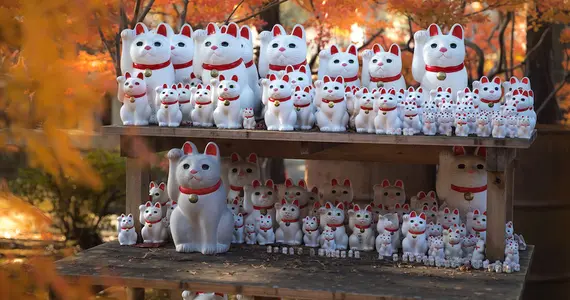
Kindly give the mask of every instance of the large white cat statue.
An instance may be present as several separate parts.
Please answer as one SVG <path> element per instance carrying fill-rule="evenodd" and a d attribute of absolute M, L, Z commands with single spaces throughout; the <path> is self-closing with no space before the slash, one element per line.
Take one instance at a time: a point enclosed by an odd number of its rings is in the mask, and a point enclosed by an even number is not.
<path fill-rule="evenodd" d="M 218 146 L 214 143 L 208 143 L 203 154 L 199 153 L 195 145 L 190 142 L 186 142 L 181 149 L 175 148 L 168 151 L 169 171 L 167 187 L 170 199 L 176 201 L 178 205 L 171 215 L 170 227 L 177 252 L 200 252 L 204 254 L 222 253 L 228 251 L 231 243 L 234 224 L 233 215 L 226 205 L 227 192 L 221 178 L 220 153 Z"/>
<path fill-rule="evenodd" d="M 301 66 L 305 66 L 305 70 L 310 79 L 311 73 L 306 59 L 307 53 L 307 45 L 304 27 L 298 24 L 294 26 L 290 35 L 287 35 L 284 29 L 280 24 L 275 24 L 271 31 L 262 31 L 259 36 L 260 40 L 259 69 L 259 74 L 263 79 L 269 74 L 277 74 L 281 71 L 285 71 L 287 66 L 290 65 L 297 71 Z"/>
<path fill-rule="evenodd" d="M 365 50 L 362 55 L 363 62 L 362 75 L 362 85 L 369 88 L 371 90 L 379 88 L 383 88 L 387 90 L 392 89 L 398 91 L 406 88 L 405 80 L 401 73 L 402 67 L 401 51 L 398 45 L 392 44 L 387 52 L 378 44 L 375 43 L 372 50 Z"/>
<path fill-rule="evenodd" d="M 339 76 L 343 77 L 345 85 L 350 87 L 354 86 L 358 87 L 362 86 L 358 77 L 359 69 L 357 45 L 351 44 L 347 47 L 346 52 L 341 52 L 337 45 L 332 44 L 329 49 L 323 49 L 319 54 L 319 61 L 318 78 L 322 80 L 326 75 L 332 78 Z"/>
<path fill-rule="evenodd" d="M 188 24 L 184 24 L 181 28 L 179 34 L 173 35 L 171 37 L 171 58 L 175 73 L 175 82 L 184 82 L 190 78 L 193 73 L 194 42 L 192 38 L 192 27 Z"/>

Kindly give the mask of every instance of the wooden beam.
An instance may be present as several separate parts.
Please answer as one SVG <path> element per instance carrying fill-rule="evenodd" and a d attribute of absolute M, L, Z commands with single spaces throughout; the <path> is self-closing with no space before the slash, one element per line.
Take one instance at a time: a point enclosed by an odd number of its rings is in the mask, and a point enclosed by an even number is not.
<path fill-rule="evenodd" d="M 148 185 L 150 181 L 150 167 L 146 160 L 141 160 L 134 158 L 127 158 L 126 161 L 126 214 L 134 214 L 136 232 L 140 232 L 141 226 L 139 221 L 138 223 L 139 215 L 139 206 L 148 200 Z M 139 234 L 139 240 L 142 238 Z"/>
<path fill-rule="evenodd" d="M 496 260 L 503 260 L 504 256 L 505 240 L 505 230 L 507 205 L 506 198 L 504 172 L 493 172 L 489 171 L 487 174 L 487 183 L 488 187 L 487 194 L 487 224 L 486 247 L 486 256 L 492 263 Z"/>
<path fill-rule="evenodd" d="M 126 300 L 144 300 L 145 298 L 145 292 L 144 288 L 135 288 L 127 287 L 126 290 Z"/>

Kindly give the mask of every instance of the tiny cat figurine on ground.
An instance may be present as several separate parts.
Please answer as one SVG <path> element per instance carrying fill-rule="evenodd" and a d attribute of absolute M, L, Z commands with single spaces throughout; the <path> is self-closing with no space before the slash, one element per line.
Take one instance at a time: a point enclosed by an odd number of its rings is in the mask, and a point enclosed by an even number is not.
<path fill-rule="evenodd" d="M 457 136 L 466 137 L 469 135 L 470 131 L 467 114 L 461 113 L 463 114 L 456 114 L 455 119 L 455 135 Z"/>
<path fill-rule="evenodd" d="M 235 75 L 230 78 L 225 78 L 224 75 L 219 75 L 219 84 L 216 78 L 212 80 L 212 85 L 217 86 L 216 93 L 218 96 L 218 100 L 217 105 L 213 113 L 214 122 L 218 128 L 227 129 L 236 129 L 242 127 L 240 94 L 241 88 L 238 77 Z"/>
<path fill-rule="evenodd" d="M 251 245 L 255 245 L 257 242 L 257 235 L 254 223 L 246 223 L 245 226 L 245 240 L 246 244 Z"/>
<path fill-rule="evenodd" d="M 373 217 L 372 207 L 368 204 L 363 210 L 356 204 L 353 208 L 348 210 L 349 218 L 349 223 L 352 229 L 352 233 L 349 238 L 349 247 L 351 250 L 368 251 L 374 251 L 375 237 L 374 230 L 372 225 Z"/>
<path fill-rule="evenodd" d="M 303 241 L 306 247 L 318 247 L 320 238 L 319 222 L 317 216 L 308 216 L 303 219 L 303 225 L 302 229 L 303 233 Z M 319 202 L 314 202 L 317 203 Z"/>
<path fill-rule="evenodd" d="M 345 215 L 344 211 L 345 207 L 343 203 L 339 203 L 335 206 L 329 202 L 326 202 L 324 206 L 319 210 L 320 216 L 320 224 L 322 228 L 329 227 L 334 233 L 336 248 L 340 250 L 346 250 L 348 246 L 348 236 L 344 225 Z M 325 237 L 323 233 L 321 236 L 321 244 Z"/>
<path fill-rule="evenodd" d="M 287 203 L 284 198 L 280 203 L 275 204 L 275 206 L 280 215 L 279 226 L 275 233 L 277 243 L 283 243 L 292 246 L 301 245 L 303 238 L 303 233 L 301 229 L 301 225 L 299 221 L 300 213 L 299 205 L 299 201 L 295 200 L 290 203 Z"/>
<path fill-rule="evenodd" d="M 445 259 L 444 245 L 444 241 L 442 236 L 431 236 L 429 239 L 430 246 L 429 247 L 429 252 L 428 252 L 430 257 L 434 257 L 434 259 Z"/>
<path fill-rule="evenodd" d="M 404 239 L 402 242 L 403 253 L 413 254 L 415 256 L 420 255 L 424 256 L 428 249 L 427 242 L 426 227 L 427 227 L 425 214 L 423 212 L 418 215 L 414 210 L 408 215 L 404 215 L 403 218 L 405 223 L 409 223 L 408 229 Z"/>
<path fill-rule="evenodd" d="M 365 50 L 362 54 L 362 86 L 372 90 L 378 88 L 383 88 L 387 90 L 392 89 L 396 90 L 405 89 L 405 80 L 401 73 L 402 67 L 401 51 L 397 44 L 392 44 L 389 49 L 389 51 L 384 51 L 383 47 L 378 44 L 374 44 L 371 50 Z"/>
<path fill-rule="evenodd" d="M 438 133 L 442 135 L 451 136 L 453 131 L 452 132 L 452 127 L 455 121 L 453 112 L 441 112 L 441 110 L 438 114 L 437 123 L 438 121 Z"/>
<path fill-rule="evenodd" d="M 156 114 L 159 126 L 178 127 L 182 120 L 182 113 L 180 109 L 180 105 L 178 103 L 179 94 L 177 90 L 175 85 L 173 85 L 169 88 L 165 83 L 162 87 L 156 87 L 156 101 L 159 108 Z"/>
<path fill-rule="evenodd" d="M 182 114 L 182 118 L 181 125 L 191 125 L 192 123 L 191 118 L 193 106 L 191 102 L 192 94 L 190 90 L 191 86 L 188 84 L 183 85 L 182 83 L 177 83 L 177 89 L 179 93 L 179 97 L 178 102 L 180 105 L 180 109 Z"/>
<path fill-rule="evenodd" d="M 377 134 L 400 135 L 402 132 L 402 124 L 399 113 L 398 102 L 396 97 L 396 93 L 394 89 L 386 90 L 382 88 L 379 92 L 374 93 L 374 110 L 377 111 L 377 115 L 374 120 L 375 129 Z"/>
<path fill-rule="evenodd" d="M 291 97 L 293 93 L 293 88 L 289 82 L 289 76 L 284 74 L 280 79 L 275 75 L 271 74 L 269 79 L 262 79 L 263 91 L 262 103 L 268 108 L 265 111 L 265 122 L 267 126 L 267 130 L 271 130 L 288 131 L 293 130 L 297 120 L 296 110 L 294 108 L 294 101 L 291 101 Z"/>
<path fill-rule="evenodd" d="M 149 124 L 149 119 L 151 115 L 151 109 L 147 95 L 147 88 L 143 73 L 138 73 L 136 77 L 131 77 L 130 73 L 126 71 L 125 76 L 117 76 L 118 88 L 118 100 L 123 103 L 123 105 L 120 110 L 120 115 L 123 125 L 145 126 Z"/>
<path fill-rule="evenodd" d="M 335 240 L 336 240 L 335 233 L 335 232 L 332 227 L 326 226 L 322 234 L 321 235 L 321 248 L 327 251 L 333 251 L 337 249 L 337 246 Z"/>
<path fill-rule="evenodd" d="M 293 95 L 294 106 L 296 111 L 297 120 L 294 128 L 302 130 L 311 130 L 315 123 L 315 119 L 314 110 L 312 93 L 310 87 L 305 87 L 295 86 L 295 92 Z"/>
<path fill-rule="evenodd" d="M 243 124 L 243 128 L 246 129 L 250 130 L 254 130 L 256 126 L 256 123 L 253 108 L 244 108 L 242 111 Z"/>
<path fill-rule="evenodd" d="M 273 218 L 269 215 L 260 215 L 256 221 L 257 241 L 259 245 L 267 245 L 275 243 L 275 234 L 273 228 Z"/>
<path fill-rule="evenodd" d="M 379 235 L 383 234 L 383 233 L 387 232 L 391 235 L 392 247 L 393 252 L 397 253 L 398 250 L 401 246 L 399 220 L 398 213 L 389 213 L 378 217 L 377 227 L 377 231 Z"/>
<path fill-rule="evenodd" d="M 379 255 L 391 257 L 393 255 L 392 238 L 391 234 L 389 232 L 385 231 L 384 233 L 378 235 L 375 242 L 377 251 Z"/>
<path fill-rule="evenodd" d="M 118 240 L 120 245 L 127 245 L 127 246 L 136 244 L 138 236 L 134 227 L 134 219 L 132 214 L 128 214 L 126 217 L 123 213 L 117 219 L 119 226 Z"/>
<path fill-rule="evenodd" d="M 150 201 L 147 201 L 146 204 L 140 206 L 139 209 L 142 212 L 144 220 L 143 226 L 141 233 L 144 243 L 162 243 L 167 239 L 166 220 L 162 216 L 161 204 L 157 202 L 153 205 Z"/>
<path fill-rule="evenodd" d="M 243 213 L 233 214 L 234 218 L 234 229 L 233 234 L 232 243 L 239 244 L 243 244 L 244 242 L 244 218 L 242 214 Z"/>
<path fill-rule="evenodd" d="M 195 87 L 191 87 L 192 99 L 192 104 L 194 108 L 191 113 L 192 125 L 196 127 L 211 127 L 214 125 L 213 114 L 214 108 L 213 95 L 214 97 L 213 89 L 211 85 L 202 86 L 202 84 L 199 84 Z"/>
<path fill-rule="evenodd" d="M 320 130 L 324 132 L 342 132 L 346 131 L 349 119 L 349 115 L 347 111 L 347 98 L 353 98 L 354 96 L 349 87 L 344 88 L 344 79 L 341 77 L 337 77 L 333 80 L 328 76 L 324 76 L 323 80 L 317 80 L 315 84 L 317 91 L 315 102 L 319 110 L 316 112 L 315 117 Z"/>

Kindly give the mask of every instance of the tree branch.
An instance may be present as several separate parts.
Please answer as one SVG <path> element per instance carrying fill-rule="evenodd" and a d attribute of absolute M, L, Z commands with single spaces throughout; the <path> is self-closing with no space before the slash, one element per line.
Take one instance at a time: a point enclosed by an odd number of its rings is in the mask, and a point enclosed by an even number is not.
<path fill-rule="evenodd" d="M 470 40 L 466 39 L 465 40 L 465 45 L 470 48 L 474 50 L 478 57 L 477 70 L 477 78 L 481 78 L 482 77 L 484 73 L 484 69 L 485 55 L 482 49 L 477 45 Z"/>
<path fill-rule="evenodd" d="M 368 46 L 379 36 L 384 32 L 384 29 L 381 29 L 374 34 L 364 43 L 363 44 L 360 48 L 361 49 L 362 49 Z"/>
<path fill-rule="evenodd" d="M 183 6 L 182 10 L 180 14 L 180 19 L 179 30 L 186 22 L 187 10 L 188 8 L 189 0 L 183 0 Z"/>
<path fill-rule="evenodd" d="M 497 65 L 495 65 L 494 70 L 489 73 L 494 74 L 496 74 L 504 72 L 504 68 L 503 63 L 505 59 L 505 55 L 504 34 L 507 26 L 510 20 L 511 15 L 507 13 L 505 20 L 502 22 L 499 31 L 498 39 L 499 41 L 498 43 L 500 47 L 499 50 L 499 60 Z"/>
<path fill-rule="evenodd" d="M 510 62 L 510 66 L 511 68 L 514 64 L 514 37 L 515 27 L 516 15 L 513 14 L 513 21 L 511 25 L 511 38 L 510 42 L 511 44 L 509 62 Z M 506 78 L 510 78 L 509 74 L 507 72 L 506 77 Z"/>
<path fill-rule="evenodd" d="M 130 23 L 130 28 L 134 28 L 134 27 L 136 23 L 137 17 L 140 11 L 141 3 L 143 1 L 139 0 L 136 0 L 136 1 L 135 5 L 132 19 Z"/>
<path fill-rule="evenodd" d="M 246 0 L 241 0 L 234 8 L 227 18 L 225 22 L 225 24 L 228 24 L 231 18 L 236 12 L 239 8 L 244 2 Z"/>
<path fill-rule="evenodd" d="M 234 22 L 239 24 L 255 17 L 259 15 L 270 8 L 274 6 L 279 5 L 288 1 L 289 0 L 281 0 L 277 1 L 274 1 L 267 5 L 262 7 L 259 11 L 248 16 L 238 20 Z"/>
<path fill-rule="evenodd" d="M 153 3 L 154 5 L 155 0 L 149 0 L 149 1 L 140 15 L 136 18 L 137 22 L 141 22 L 145 20 L 144 19 L 149 12 L 152 7 Z"/>

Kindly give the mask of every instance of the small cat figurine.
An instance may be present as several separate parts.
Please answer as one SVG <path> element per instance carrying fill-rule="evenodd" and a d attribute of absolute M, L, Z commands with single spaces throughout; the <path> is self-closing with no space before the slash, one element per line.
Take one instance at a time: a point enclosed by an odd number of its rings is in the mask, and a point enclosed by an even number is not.
<path fill-rule="evenodd" d="M 272 216 L 273 219 L 276 223 L 276 213 L 274 205 L 277 200 L 277 188 L 273 181 L 269 178 L 263 186 L 259 180 L 256 179 L 252 181 L 251 185 L 245 185 L 244 188 L 245 193 L 244 200 L 244 209 L 247 214 L 246 223 L 254 223 L 259 216 L 264 215 Z"/>
<path fill-rule="evenodd" d="M 469 261 L 472 257 L 476 244 L 479 239 L 475 235 L 471 234 L 468 234 L 470 235 L 464 237 L 462 244 L 463 257 L 465 257 L 469 259 Z"/>
<path fill-rule="evenodd" d="M 428 112 L 424 111 L 422 114 L 422 127 L 421 132 L 425 135 L 431 136 L 436 135 L 438 129 L 437 122 L 437 113 L 435 112 Z"/>
<path fill-rule="evenodd" d="M 455 122 L 454 118 L 453 113 L 449 112 L 439 112 L 437 121 L 439 125 L 438 128 L 438 133 L 442 135 L 451 136 L 452 134 L 452 126 Z"/>
<path fill-rule="evenodd" d="M 280 203 L 276 203 L 275 206 L 278 212 L 280 217 L 279 222 L 279 227 L 275 233 L 277 243 L 282 243 L 293 246 L 299 245 L 302 243 L 303 235 L 302 229 L 299 220 L 300 216 L 299 201 L 295 200 L 290 203 L 288 203 L 284 198 Z"/>
<path fill-rule="evenodd" d="M 414 35 L 415 50 L 413 55 L 412 66 L 411 68 L 414 79 L 420 83 L 426 93 L 431 90 L 440 87 L 444 89 L 451 88 L 452 92 L 456 92 L 467 86 L 467 73 L 464 63 L 466 52 L 464 41 L 464 31 L 462 26 L 458 24 L 452 26 L 450 32 L 446 35 L 442 34 L 440 27 L 435 24 L 431 24 L 427 30 L 418 30 Z M 456 95 L 452 94 L 454 101 Z"/>
<path fill-rule="evenodd" d="M 463 237 L 461 234 L 459 229 L 454 229 L 456 230 L 451 230 L 448 235 L 447 240 L 444 237 L 445 245 L 445 259 L 461 258 L 463 257 L 463 253 L 462 246 Z"/>
<path fill-rule="evenodd" d="M 213 89 L 211 85 L 201 86 L 203 85 L 199 84 L 195 87 L 191 87 L 190 91 L 193 95 L 193 104 L 194 108 L 191 113 L 192 125 L 196 127 L 212 127 L 214 124 L 213 116 L 214 106 L 213 97 L 214 93 L 212 91 Z"/>
<path fill-rule="evenodd" d="M 430 244 L 428 253 L 430 257 L 432 257 L 437 260 L 441 260 L 445 259 L 445 255 L 444 248 L 445 244 L 442 236 L 430 236 L 429 239 L 429 244 Z"/>
<path fill-rule="evenodd" d="M 170 40 L 171 44 L 171 60 L 173 64 L 175 75 L 175 82 L 182 82 L 193 74 L 194 42 L 192 38 L 192 27 L 188 24 L 184 24 L 181 28 L 179 34 L 172 35 Z"/>
<path fill-rule="evenodd" d="M 528 116 L 524 115 L 520 116 L 517 122 L 517 137 L 521 138 L 530 139 L 533 133 L 532 122 L 531 118 Z"/>
<path fill-rule="evenodd" d="M 437 210 L 438 206 L 438 203 L 435 191 L 430 191 L 426 194 L 424 191 L 420 191 L 416 196 L 412 196 L 410 200 L 411 205 L 414 210 L 422 210 L 426 205 L 430 210 L 435 207 Z"/>
<path fill-rule="evenodd" d="M 234 152 L 230 156 L 231 162 L 228 167 L 228 181 L 229 185 L 228 198 L 231 199 L 238 198 L 240 203 L 243 203 L 244 193 L 244 187 L 249 184 L 250 184 L 255 180 L 260 180 L 260 169 L 257 154 L 251 152 L 249 155 L 244 161 L 240 155 Z"/>
<path fill-rule="evenodd" d="M 170 228 L 170 224 L 171 216 L 173 212 L 176 208 L 177 206 L 177 202 L 175 201 L 169 201 L 167 204 L 168 209 L 167 212 L 166 216 L 167 224 L 169 229 L 169 233 L 171 236 Z"/>
<path fill-rule="evenodd" d="M 435 102 L 438 107 L 440 112 L 441 111 L 454 112 L 455 108 L 449 106 L 443 107 L 442 104 L 445 103 L 453 105 L 454 103 L 452 97 L 452 93 L 451 88 L 448 88 L 444 90 L 441 86 L 438 86 L 437 89 L 433 89 L 429 91 L 430 97 L 430 101 L 435 101 Z"/>
<path fill-rule="evenodd" d="M 302 229 L 303 233 L 303 241 L 306 247 L 318 247 L 320 238 L 319 226 L 319 222 L 317 216 L 308 216 L 303 219 L 303 225 Z M 314 202 L 317 203 L 319 202 Z"/>
<path fill-rule="evenodd" d="M 324 49 L 320 51 L 319 56 L 320 62 L 318 72 L 318 78 L 322 80 L 326 75 L 332 78 L 339 76 L 344 78 L 345 85 L 351 87 L 353 86 L 360 87 L 360 80 L 358 77 L 359 70 L 358 57 L 358 51 L 356 45 L 351 44 L 347 47 L 346 52 L 341 52 L 337 45 L 332 44 L 329 49 Z"/>
<path fill-rule="evenodd" d="M 443 234 L 443 229 L 442 225 L 438 222 L 439 223 L 430 222 L 427 226 L 427 232 L 428 238 L 431 237 L 435 237 L 442 236 Z"/>
<path fill-rule="evenodd" d="M 324 76 L 323 80 L 318 80 L 314 83 L 317 89 L 317 93 L 315 102 L 319 109 L 315 115 L 320 131 L 327 132 L 345 132 L 349 121 L 349 115 L 347 111 L 347 102 L 349 97 L 353 102 L 353 95 L 349 87 L 345 89 L 344 84 L 344 80 L 341 76 L 337 77 L 333 80 L 328 76 Z"/>
<path fill-rule="evenodd" d="M 417 256 L 418 255 L 425 255 L 428 249 L 427 242 L 427 238 L 426 231 L 427 227 L 425 214 L 423 212 L 418 215 L 414 210 L 408 215 L 403 215 L 404 222 L 409 224 L 407 232 L 404 239 L 402 243 L 403 252 Z"/>
<path fill-rule="evenodd" d="M 193 107 L 191 102 L 192 94 L 190 90 L 190 85 L 188 84 L 183 85 L 182 83 L 177 83 L 177 90 L 179 93 L 179 97 L 178 101 L 182 115 L 181 125 L 191 125 L 192 123 L 191 119 L 191 115 Z"/>
<path fill-rule="evenodd" d="M 519 255 L 519 247 L 518 243 L 514 240 L 511 240 L 506 243 L 505 250 L 505 263 L 512 264 L 520 264 Z"/>
<path fill-rule="evenodd" d="M 239 39 L 241 43 L 243 51 L 242 55 L 242 59 L 245 64 L 246 71 L 248 78 L 248 83 L 254 95 L 254 99 L 261 99 L 261 91 L 259 86 L 258 81 L 259 76 L 257 67 L 255 64 L 253 54 L 253 43 L 251 29 L 246 25 L 240 27 Z M 260 100 L 255 101 L 256 105 L 253 107 L 255 112 L 260 111 Z"/>
<path fill-rule="evenodd" d="M 202 84 L 202 82 L 200 78 L 196 77 L 195 73 L 193 71 L 188 78 L 184 79 L 185 84 L 187 82 L 190 86 L 191 87 L 196 87 L 200 84 Z"/>
<path fill-rule="evenodd" d="M 346 232 L 344 224 L 345 216 L 344 210 L 345 208 L 344 203 L 339 203 L 335 206 L 329 202 L 325 202 L 327 203 L 319 210 L 320 216 L 320 225 L 326 233 L 326 227 L 329 227 L 334 233 L 336 248 L 340 250 L 346 250 L 348 245 L 348 236 Z M 326 237 L 325 234 L 321 234 L 321 244 Z"/>
<path fill-rule="evenodd" d="M 355 112 L 356 116 L 354 119 L 354 125 L 357 132 L 362 133 L 375 133 L 374 119 L 376 118 L 377 112 L 374 108 L 374 100 L 373 93 L 369 93 L 368 88 L 364 88 L 355 93 L 356 101 Z"/>
<path fill-rule="evenodd" d="M 455 135 L 457 136 L 466 137 L 469 135 L 470 131 L 467 114 L 463 113 L 461 114 L 456 114 L 455 119 Z"/>
<path fill-rule="evenodd" d="M 466 220 L 467 222 L 467 231 L 471 234 L 482 240 L 486 241 L 486 221 L 487 217 L 486 215 L 486 211 L 480 212 L 477 208 L 472 212 L 468 212 Z"/>
<path fill-rule="evenodd" d="M 405 89 L 406 85 L 405 80 L 401 73 L 402 67 L 401 51 L 397 44 L 392 44 L 386 53 L 380 44 L 374 44 L 372 50 L 365 50 L 362 55 L 362 86 L 366 87 L 370 90 L 378 88 L 383 88 L 387 90 L 392 89 L 396 90 Z"/>
<path fill-rule="evenodd" d="M 403 130 L 402 128 L 403 135 L 414 135 L 421 132 L 422 127 L 422 123 L 420 119 L 419 110 L 419 105 L 414 101 L 409 99 L 404 102 L 403 111 Z"/>
<path fill-rule="evenodd" d="M 254 223 L 246 223 L 245 228 L 245 240 L 246 244 L 251 245 L 255 245 L 257 242 L 257 235 Z"/>
<path fill-rule="evenodd" d="M 514 237 L 514 225 L 512 221 L 508 221 L 505 226 L 505 239 L 513 239 Z"/>
<path fill-rule="evenodd" d="M 293 89 L 289 81 L 289 76 L 285 75 L 279 80 L 276 75 L 271 74 L 269 79 L 262 79 L 262 84 L 264 87 L 264 91 L 262 101 L 267 108 L 265 111 L 265 122 L 267 126 L 267 130 L 280 131 L 289 131 L 293 130 L 297 120 L 296 110 L 294 108 L 294 101 L 291 101 L 291 97 L 293 93 Z"/>
<path fill-rule="evenodd" d="M 162 218 L 166 217 L 167 211 L 167 203 L 169 202 L 168 195 L 166 191 L 166 185 L 163 181 L 158 185 L 153 181 L 152 180 L 149 184 L 149 199 L 148 199 L 152 204 L 157 203 L 157 202 L 161 204 L 162 212 Z"/>
<path fill-rule="evenodd" d="M 143 215 L 144 224 L 142 221 L 144 226 L 141 231 L 141 233 L 144 243 L 162 243 L 166 240 L 167 236 L 166 223 L 166 219 L 162 218 L 162 211 L 160 203 L 158 202 L 153 205 L 150 201 L 147 201 L 146 204 L 139 206 L 139 209 Z"/>
<path fill-rule="evenodd" d="M 524 77 L 519 81 L 517 77 L 512 76 L 509 80 L 502 83 L 505 93 L 512 93 L 516 90 L 529 90 L 531 89 L 530 82 L 529 78 L 525 77 Z"/>
<path fill-rule="evenodd" d="M 402 131 L 402 124 L 398 107 L 398 103 L 395 90 L 391 89 L 388 91 L 382 88 L 374 94 L 375 101 L 374 104 L 374 110 L 377 111 L 377 115 L 374 120 L 375 129 L 377 134 L 400 135 Z"/>
<path fill-rule="evenodd" d="M 459 225 L 461 221 L 460 217 L 459 216 L 459 210 L 454 208 L 453 212 L 449 207 L 448 209 L 447 207 L 440 211 L 437 218 L 437 222 L 441 224 L 444 230 L 448 230 L 455 225 Z"/>
<path fill-rule="evenodd" d="M 223 75 L 219 75 L 219 84 L 217 79 L 212 79 L 212 85 L 217 86 L 216 93 L 218 96 L 217 100 L 217 105 L 213 113 L 213 116 L 216 127 L 224 129 L 237 129 L 242 127 L 241 113 L 241 96 L 240 92 L 242 88 L 239 82 L 239 78 L 235 75 L 230 78 L 227 78 Z"/>
<path fill-rule="evenodd" d="M 314 202 L 312 208 L 313 209 L 309 211 L 309 216 L 314 216 L 319 217 L 319 213 L 318 212 L 321 207 L 321 204 L 318 202 Z"/>
<path fill-rule="evenodd" d="M 475 266 L 481 266 L 483 261 L 485 258 L 485 241 L 479 239 L 477 241 L 472 254 L 471 259 L 471 263 L 474 268 L 478 269 L 479 268 Z"/>
<path fill-rule="evenodd" d="M 156 114 L 157 120 L 159 126 L 178 127 L 182 120 L 182 113 L 180 109 L 180 105 L 178 103 L 179 94 L 176 88 L 176 85 L 172 85 L 169 89 L 165 83 L 162 87 L 156 87 L 156 101 L 159 108 Z"/>
<path fill-rule="evenodd" d="M 391 185 L 389 179 L 384 179 L 381 184 L 377 184 L 373 186 L 374 196 L 374 203 L 377 205 L 382 204 L 386 208 L 393 208 L 397 204 L 403 205 L 406 201 L 406 197 L 404 185 L 403 181 L 398 179 L 394 183 L 394 185 Z"/>
<path fill-rule="evenodd" d="M 289 76 L 290 82 L 292 86 L 298 86 L 302 88 L 308 87 L 312 89 L 312 80 L 310 76 L 308 76 L 307 67 L 304 65 L 300 66 L 298 69 L 294 69 L 292 65 L 288 65 L 285 70 L 285 74 Z M 311 90 L 311 94 L 313 97 L 314 93 L 314 90 Z"/>
<path fill-rule="evenodd" d="M 253 108 L 244 108 L 242 111 L 243 124 L 243 128 L 246 129 L 250 130 L 254 130 L 256 126 L 256 122 L 254 116 L 254 112 Z"/>
<path fill-rule="evenodd" d="M 232 240 L 232 243 L 239 244 L 243 244 L 244 242 L 244 217 L 241 212 L 237 214 L 234 214 L 234 228 Z"/>
<path fill-rule="evenodd" d="M 299 201 L 300 217 L 303 218 L 308 215 L 309 211 L 308 207 L 309 205 L 309 198 L 310 194 L 307 190 L 307 184 L 303 179 L 299 180 L 297 185 L 294 184 L 292 179 L 288 178 L 285 182 L 285 189 L 284 196 L 287 201 L 290 202 L 297 200 Z M 278 213 L 278 221 L 280 220 L 280 216 Z"/>
<path fill-rule="evenodd" d="M 426 221 L 429 222 L 436 222 L 437 220 L 438 210 L 436 206 L 430 207 L 426 205 L 426 206 L 423 207 L 421 211 L 422 212 L 426 214 Z"/>
<path fill-rule="evenodd" d="M 377 227 L 377 231 L 380 236 L 386 232 L 387 232 L 391 235 L 392 247 L 393 251 L 397 253 L 398 250 L 401 246 L 399 219 L 400 219 L 397 213 L 389 213 L 378 217 Z"/>
<path fill-rule="evenodd" d="M 226 300 L 228 299 L 227 295 L 221 294 L 223 293 L 205 292 L 194 292 L 186 290 L 182 291 L 182 296 L 183 300 Z"/>
<path fill-rule="evenodd" d="M 490 80 L 484 75 L 479 81 L 473 81 L 473 88 L 479 90 L 480 100 L 480 111 L 500 111 L 500 103 L 502 94 L 501 85 L 501 79 L 497 76 Z"/>
<path fill-rule="evenodd" d="M 126 245 L 128 246 L 136 244 L 138 236 L 134 227 L 134 219 L 132 214 L 128 214 L 126 217 L 123 213 L 117 219 L 119 226 L 118 240 L 120 245 Z"/>
<path fill-rule="evenodd" d="M 273 218 L 269 215 L 260 215 L 256 221 L 257 241 L 259 245 L 269 245 L 275 243 L 275 234 L 273 228 Z"/>
<path fill-rule="evenodd" d="M 516 90 L 511 93 L 507 93 L 505 96 L 506 101 L 506 105 L 515 105 L 517 110 L 516 116 L 529 116 L 531 123 L 531 127 L 533 130 L 536 124 L 536 120 L 537 116 L 534 110 L 534 93 L 530 90 Z"/>
<path fill-rule="evenodd" d="M 326 201 L 332 201 L 341 203 L 345 204 L 345 207 L 349 206 L 353 203 L 354 193 L 350 179 L 344 179 L 341 185 L 338 180 L 339 179 L 333 178 L 330 184 L 324 185 L 321 191 L 320 198 Z"/>
<path fill-rule="evenodd" d="M 480 110 L 478 114 L 476 123 L 477 129 L 476 128 L 476 133 L 478 137 L 489 137 L 491 134 L 491 127 L 490 116 L 489 118 L 490 113 L 488 111 Z"/>
<path fill-rule="evenodd" d="M 290 35 L 287 35 L 284 29 L 280 24 L 275 24 L 271 31 L 264 31 L 259 34 L 260 41 L 259 62 L 259 74 L 263 79 L 269 74 L 276 74 L 281 71 L 285 70 L 289 64 L 296 70 L 304 66 L 310 79 L 311 73 L 306 59 L 307 55 L 307 45 L 304 27 L 299 24 L 295 25 Z"/>
<path fill-rule="evenodd" d="M 381 256 L 386 256 L 391 257 L 393 254 L 392 241 L 392 237 L 389 232 L 385 232 L 382 234 L 378 235 L 375 242 L 377 251 L 380 257 Z"/>
<path fill-rule="evenodd" d="M 405 94 L 406 96 L 404 101 L 402 102 L 415 102 L 417 105 L 417 107 L 420 112 L 423 111 L 424 99 L 429 99 L 428 97 L 424 96 L 423 88 L 421 87 L 414 89 L 414 88 L 410 86 Z M 403 119 L 404 111 L 401 112 L 402 117 Z"/>
<path fill-rule="evenodd" d="M 498 115 L 493 118 L 492 125 L 493 123 L 492 132 L 492 137 L 495 138 L 505 138 L 507 133 L 507 128 L 506 123 L 507 121 L 504 115 Z"/>
<path fill-rule="evenodd" d="M 410 209 L 409 204 L 400 205 L 399 203 L 396 203 L 390 210 L 393 212 L 397 213 L 399 218 L 400 223 L 404 222 L 403 221 L 403 217 L 405 214 L 409 214 L 411 210 Z"/>
<path fill-rule="evenodd" d="M 130 73 L 126 71 L 125 76 L 117 76 L 118 88 L 118 100 L 123 103 L 123 104 L 120 110 L 120 115 L 123 125 L 145 126 L 149 124 L 149 119 L 151 115 L 151 109 L 147 95 L 147 87 L 142 73 L 138 73 L 136 77 L 131 77 Z"/>
<path fill-rule="evenodd" d="M 333 251 L 337 249 L 336 240 L 336 231 L 332 230 L 334 229 L 328 226 L 325 226 L 324 230 L 320 237 L 321 239 L 321 248 L 327 251 Z"/>
<path fill-rule="evenodd" d="M 295 91 L 293 95 L 294 106 L 296 111 L 296 115 L 297 119 L 295 124 L 294 129 L 306 130 L 310 130 L 314 127 L 315 119 L 313 101 L 311 90 L 308 86 L 303 88 L 300 86 L 296 86 Z"/>
<path fill-rule="evenodd" d="M 372 207 L 368 205 L 362 210 L 359 205 L 355 204 L 353 208 L 348 210 L 349 218 L 350 219 L 349 223 L 352 229 L 352 233 L 349 238 L 349 247 L 351 250 L 366 251 L 374 251 L 375 237 L 374 230 L 372 225 L 373 217 Z"/>

